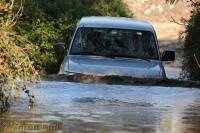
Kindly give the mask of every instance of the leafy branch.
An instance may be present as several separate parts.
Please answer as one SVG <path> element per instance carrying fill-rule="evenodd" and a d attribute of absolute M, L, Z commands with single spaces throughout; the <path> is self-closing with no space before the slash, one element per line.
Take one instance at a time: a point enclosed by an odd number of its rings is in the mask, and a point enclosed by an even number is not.
<path fill-rule="evenodd" d="M 16 14 L 12 11 L 14 4 L 15 0 L 11 0 L 8 2 L 2 1 L 2 3 L 0 3 L 0 15 L 2 16 L 0 19 L 0 76 L 1 80 L 0 85 L 0 111 L 3 112 L 17 99 L 15 98 L 20 98 L 20 94 L 23 90 L 26 93 L 29 98 L 29 103 L 33 106 L 34 106 L 35 96 L 30 94 L 30 91 L 36 89 L 34 85 L 41 81 L 38 73 L 36 69 L 34 68 L 33 63 L 29 58 L 28 53 L 27 55 L 28 50 L 32 50 L 34 48 L 32 44 L 22 36 L 16 34 L 12 29 L 12 27 L 16 24 L 17 20 L 22 13 L 23 9 L 22 0 L 21 1 L 21 5 L 19 8 L 18 12 Z M 19 46 L 17 44 L 24 44 Z"/>

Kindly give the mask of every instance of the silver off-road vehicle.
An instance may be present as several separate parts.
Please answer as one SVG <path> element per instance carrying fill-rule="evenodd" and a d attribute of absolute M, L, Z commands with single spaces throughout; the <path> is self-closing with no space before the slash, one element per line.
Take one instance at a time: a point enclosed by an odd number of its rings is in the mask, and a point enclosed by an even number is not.
<path fill-rule="evenodd" d="M 55 52 L 58 54 L 66 55 L 60 68 L 59 74 L 63 74 L 72 75 L 79 74 L 96 75 L 101 76 L 110 75 L 129 76 L 137 78 L 166 78 L 166 76 L 162 61 L 172 61 L 175 59 L 175 55 L 174 51 L 164 51 L 161 56 L 159 49 L 158 43 L 155 31 L 154 29 L 148 22 L 130 18 L 112 17 L 83 17 L 77 24 L 75 31 L 68 50 L 67 51 L 64 43 L 56 43 L 55 48 Z"/>

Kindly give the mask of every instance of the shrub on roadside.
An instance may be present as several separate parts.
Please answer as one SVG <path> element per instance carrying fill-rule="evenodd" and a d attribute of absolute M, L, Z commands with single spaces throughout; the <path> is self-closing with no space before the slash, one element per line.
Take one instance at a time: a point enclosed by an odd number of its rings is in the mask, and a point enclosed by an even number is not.
<path fill-rule="evenodd" d="M 200 1 L 198 0 L 190 0 L 186 2 L 190 2 L 193 9 L 191 12 L 191 15 L 188 21 L 183 18 L 182 17 L 181 22 L 183 22 L 185 29 L 183 32 L 181 32 L 180 38 L 183 39 L 184 43 L 183 52 L 184 50 L 184 57 L 182 71 L 183 69 L 182 78 L 185 78 L 193 80 L 200 80 Z M 164 0 L 167 2 L 171 4 L 172 4 L 179 1 L 180 0 Z"/>
<path fill-rule="evenodd" d="M 23 89 L 28 95 L 30 99 L 30 102 L 33 102 L 34 96 L 30 94 L 29 95 L 29 90 L 34 89 L 34 85 L 39 81 L 38 73 L 35 69 L 33 65 L 33 63 L 29 58 L 27 51 L 33 48 L 31 43 L 21 36 L 16 34 L 12 29 L 12 27 L 16 24 L 17 20 L 17 19 L 21 14 L 23 10 L 23 5 L 22 7 L 21 5 L 16 15 L 13 12 L 14 0 L 12 0 L 8 2 L 3 0 L 0 4 L 0 76 L 1 80 L 0 85 L 0 113 L 5 111 L 14 100 L 19 97 L 22 90 Z M 32 85 L 27 85 L 28 81 L 32 83 Z M 21 43 L 21 46 L 16 45 Z"/>
<path fill-rule="evenodd" d="M 200 80 L 200 69 L 199 65 L 200 59 L 200 8 L 199 8 L 200 6 L 195 6 L 192 12 L 191 13 L 190 19 L 188 21 L 186 26 L 185 27 L 184 35 L 185 33 L 184 43 L 184 49 L 183 47 L 184 52 L 183 69 L 183 76 L 189 79 L 194 80 Z"/>

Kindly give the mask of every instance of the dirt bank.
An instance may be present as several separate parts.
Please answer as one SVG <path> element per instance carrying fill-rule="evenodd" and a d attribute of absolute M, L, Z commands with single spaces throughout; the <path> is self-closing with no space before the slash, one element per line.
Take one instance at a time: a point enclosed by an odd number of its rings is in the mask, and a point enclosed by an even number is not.
<path fill-rule="evenodd" d="M 142 19 L 146 20 L 150 22 L 161 22 L 163 23 L 170 22 L 172 16 L 175 20 L 179 21 L 182 18 L 180 17 L 189 18 L 190 14 L 191 7 L 189 7 L 190 3 L 185 0 L 180 1 L 177 3 L 172 4 L 174 5 L 168 4 L 164 1 L 166 0 L 123 0 L 128 6 L 129 8 L 136 18 Z"/>

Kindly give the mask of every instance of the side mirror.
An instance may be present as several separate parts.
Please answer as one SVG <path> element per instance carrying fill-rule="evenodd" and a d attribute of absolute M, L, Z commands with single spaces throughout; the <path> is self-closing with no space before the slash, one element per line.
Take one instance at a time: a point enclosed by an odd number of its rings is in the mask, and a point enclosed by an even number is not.
<path fill-rule="evenodd" d="M 66 54 L 66 50 L 65 43 L 59 42 L 55 44 L 54 47 L 55 53 L 59 55 L 63 55 Z"/>
<path fill-rule="evenodd" d="M 161 61 L 174 61 L 175 59 L 175 52 L 174 51 L 166 50 L 168 51 L 164 51 L 162 54 L 162 57 Z"/>

